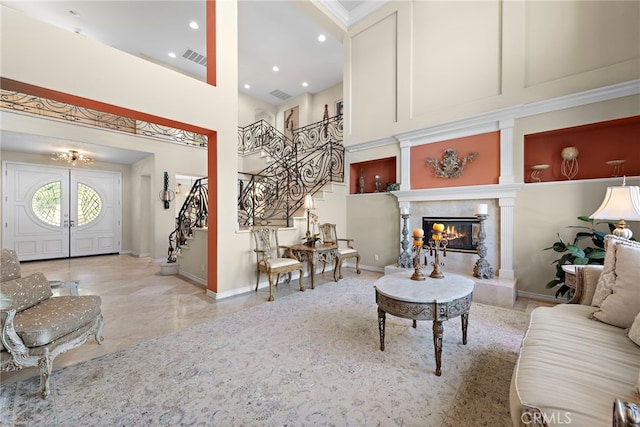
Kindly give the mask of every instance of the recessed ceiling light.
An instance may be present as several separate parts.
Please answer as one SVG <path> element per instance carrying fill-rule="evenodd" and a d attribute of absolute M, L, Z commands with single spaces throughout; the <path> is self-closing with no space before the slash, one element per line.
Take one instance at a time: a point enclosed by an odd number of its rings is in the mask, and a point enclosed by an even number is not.
<path fill-rule="evenodd" d="M 320 34 L 318 37 L 318 41 L 322 42 L 326 41 L 326 36 L 324 34 Z"/>
<path fill-rule="evenodd" d="M 304 87 L 308 87 L 309 83 L 308 85 L 308 82 L 303 82 L 302 85 Z"/>
<path fill-rule="evenodd" d="M 244 88 L 246 89 L 250 89 L 250 85 L 248 84 L 244 84 Z"/>
<path fill-rule="evenodd" d="M 279 71 L 279 67 L 276 65 L 272 67 L 272 70 L 275 72 Z"/>
<path fill-rule="evenodd" d="M 189 24 L 190 28 L 194 29 L 198 29 L 199 27 L 198 23 L 194 21 L 191 21 Z"/>
<path fill-rule="evenodd" d="M 173 52 L 169 52 L 168 55 L 168 56 L 172 58 L 176 58 L 177 55 Z"/>

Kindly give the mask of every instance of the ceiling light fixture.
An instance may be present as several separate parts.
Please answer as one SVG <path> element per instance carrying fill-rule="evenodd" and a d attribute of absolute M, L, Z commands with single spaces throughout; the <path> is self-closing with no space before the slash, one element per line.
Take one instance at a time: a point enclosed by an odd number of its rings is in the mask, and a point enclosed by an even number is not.
<path fill-rule="evenodd" d="M 303 82 L 302 85 L 304 87 L 308 87 L 309 86 L 308 82 Z"/>
<path fill-rule="evenodd" d="M 199 26 L 197 22 L 193 21 L 192 20 L 189 24 L 190 28 L 194 29 L 194 30 L 199 28 Z"/>
<path fill-rule="evenodd" d="M 68 152 L 52 153 L 53 156 L 52 159 L 58 161 L 64 161 L 74 166 L 79 162 L 85 164 L 92 164 L 94 161 L 94 159 L 79 153 L 77 150 L 69 150 Z"/>
<path fill-rule="evenodd" d="M 244 88 L 246 89 L 250 89 L 250 85 L 248 84 L 244 84 Z"/>
<path fill-rule="evenodd" d="M 172 58 L 176 58 L 177 56 L 174 52 L 170 52 L 169 51 L 168 56 Z"/>
<path fill-rule="evenodd" d="M 275 64 L 272 68 L 272 69 L 274 72 L 278 72 L 279 71 L 279 67 L 276 65 Z"/>
<path fill-rule="evenodd" d="M 318 41 L 322 42 L 326 41 L 326 36 L 324 34 L 320 34 L 318 37 Z"/>

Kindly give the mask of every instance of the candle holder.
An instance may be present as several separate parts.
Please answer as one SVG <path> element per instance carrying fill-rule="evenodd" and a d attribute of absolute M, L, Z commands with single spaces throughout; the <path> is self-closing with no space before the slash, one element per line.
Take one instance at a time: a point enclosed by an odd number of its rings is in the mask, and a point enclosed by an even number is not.
<path fill-rule="evenodd" d="M 474 276 L 479 278 L 488 279 L 494 278 L 494 270 L 486 259 L 487 251 L 487 246 L 485 245 L 486 233 L 484 227 L 484 223 L 488 216 L 489 215 L 475 214 L 479 221 L 479 227 L 477 251 L 479 258 L 474 267 Z"/>
<path fill-rule="evenodd" d="M 402 233 L 402 238 L 401 243 L 402 251 L 398 261 L 398 266 L 402 268 L 410 268 L 413 266 L 411 253 L 410 255 L 409 251 L 408 228 L 407 224 L 410 217 L 410 214 L 404 212 L 401 216 L 403 222 Z"/>
<path fill-rule="evenodd" d="M 414 272 L 411 277 L 412 280 L 421 281 L 427 280 L 422 271 L 421 258 L 421 252 L 423 244 L 423 236 L 417 236 L 413 236 L 414 241 L 413 246 L 413 260 Z"/>
<path fill-rule="evenodd" d="M 432 264 L 434 268 L 429 277 L 433 278 L 440 279 L 445 277 L 439 267 L 445 264 L 440 262 L 439 253 L 442 252 L 444 257 L 446 257 L 446 248 L 448 244 L 448 240 L 443 238 L 442 232 L 433 230 L 432 238 L 429 242 L 429 255 L 434 256 L 434 260 Z"/>

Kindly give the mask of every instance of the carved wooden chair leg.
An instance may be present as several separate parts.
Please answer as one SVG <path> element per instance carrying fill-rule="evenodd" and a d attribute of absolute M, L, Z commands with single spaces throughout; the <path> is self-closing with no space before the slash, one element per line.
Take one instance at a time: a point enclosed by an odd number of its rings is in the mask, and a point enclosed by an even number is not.
<path fill-rule="evenodd" d="M 299 289 L 300 291 L 304 291 L 305 289 L 303 285 L 303 270 L 301 267 L 299 270 Z"/>
<path fill-rule="evenodd" d="M 356 257 L 356 272 L 357 274 L 361 274 L 361 269 L 360 271 L 359 266 L 360 258 L 359 253 Z"/>
<path fill-rule="evenodd" d="M 255 290 L 257 293 L 258 289 L 260 275 L 260 271 L 258 268 L 257 272 L 256 285 Z"/>
<path fill-rule="evenodd" d="M 268 301 L 274 301 L 273 292 L 273 282 L 272 275 L 270 274 L 268 274 L 269 284 L 269 291 L 270 295 L 269 296 Z"/>
<path fill-rule="evenodd" d="M 101 314 L 98 321 L 98 326 L 95 334 L 95 338 L 97 342 L 101 345 L 104 340 L 104 338 L 102 335 L 102 331 L 104 326 L 104 322 L 103 317 Z"/>
<path fill-rule="evenodd" d="M 48 398 L 50 393 L 49 380 L 52 370 L 53 362 L 50 356 L 49 351 L 46 347 L 43 357 L 38 361 L 38 365 L 40 373 L 40 378 L 41 394 L 44 399 Z"/>
<path fill-rule="evenodd" d="M 278 273 L 277 276 L 275 284 L 276 288 L 278 286 L 280 278 L 280 273 Z"/>
<path fill-rule="evenodd" d="M 292 272 L 288 272 L 287 284 L 288 283 L 292 282 L 291 281 L 292 276 Z"/>

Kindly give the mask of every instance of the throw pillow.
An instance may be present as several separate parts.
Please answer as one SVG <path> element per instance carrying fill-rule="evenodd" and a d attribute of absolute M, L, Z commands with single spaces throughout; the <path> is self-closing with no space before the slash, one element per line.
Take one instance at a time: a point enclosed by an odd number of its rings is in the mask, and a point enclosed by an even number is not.
<path fill-rule="evenodd" d="M 623 328 L 630 328 L 634 321 L 640 310 L 640 267 L 640 247 L 635 247 L 622 244 L 618 244 L 615 250 L 615 254 L 614 281 L 611 294 L 605 298 L 601 304 L 599 309 L 594 312 L 593 316 L 602 322 Z"/>
<path fill-rule="evenodd" d="M 635 343 L 640 346 L 640 312 L 636 317 L 631 327 L 628 332 L 628 335 L 631 340 Z M 640 387 L 640 380 L 638 384 Z M 639 376 L 639 381 L 640 379 L 640 374 Z"/>
<path fill-rule="evenodd" d="M 632 241 L 610 234 L 605 237 L 605 256 L 602 273 L 600 274 L 592 300 L 591 305 L 599 308 L 601 304 L 612 292 L 612 288 L 615 281 L 616 249 L 619 244 L 640 248 L 640 242 Z"/>

